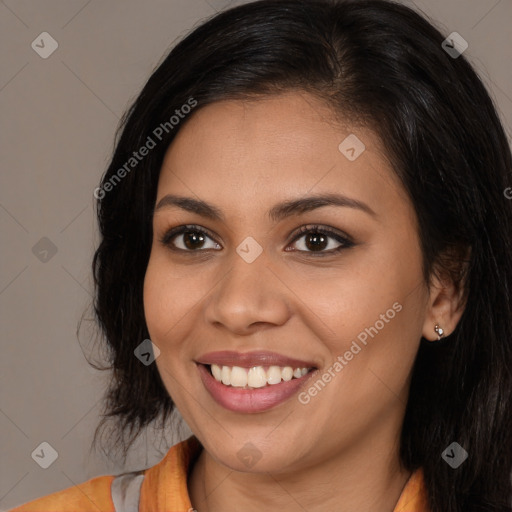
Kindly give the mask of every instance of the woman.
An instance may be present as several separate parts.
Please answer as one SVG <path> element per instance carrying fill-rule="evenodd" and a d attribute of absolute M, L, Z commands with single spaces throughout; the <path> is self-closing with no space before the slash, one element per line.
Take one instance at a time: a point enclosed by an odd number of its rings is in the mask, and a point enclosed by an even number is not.
<path fill-rule="evenodd" d="M 104 419 L 117 418 L 118 440 L 124 454 L 144 427 L 159 417 L 163 426 L 175 406 L 195 435 L 171 448 L 160 463 L 144 471 L 100 477 L 21 506 L 14 511 L 102 510 L 215 511 L 254 510 L 467 512 L 512 510 L 511 372 L 512 360 L 511 254 L 512 204 L 507 198 L 512 160 L 507 140 L 489 95 L 461 52 L 458 40 L 449 40 L 411 9 L 384 0 L 332 1 L 263 0 L 219 13 L 180 42 L 153 74 L 126 116 L 110 166 L 95 194 L 102 240 L 94 259 L 97 317 L 111 351 L 113 376 Z"/>

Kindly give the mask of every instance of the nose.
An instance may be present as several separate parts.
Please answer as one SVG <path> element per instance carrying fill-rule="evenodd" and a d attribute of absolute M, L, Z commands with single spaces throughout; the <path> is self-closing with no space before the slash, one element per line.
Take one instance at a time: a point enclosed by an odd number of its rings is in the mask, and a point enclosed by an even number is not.
<path fill-rule="evenodd" d="M 259 329 L 283 325 L 290 316 L 290 291 L 276 275 L 276 271 L 270 268 L 264 251 L 253 261 L 249 263 L 233 250 L 233 256 L 230 260 L 230 266 L 213 290 L 205 307 L 206 320 L 217 327 L 223 327 L 230 332 L 240 335 L 248 335 Z"/>

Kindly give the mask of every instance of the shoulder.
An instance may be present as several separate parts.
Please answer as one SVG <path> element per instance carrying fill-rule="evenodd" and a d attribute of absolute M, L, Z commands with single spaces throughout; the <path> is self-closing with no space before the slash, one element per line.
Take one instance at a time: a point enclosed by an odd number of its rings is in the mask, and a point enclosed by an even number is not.
<path fill-rule="evenodd" d="M 116 510 L 137 510 L 139 503 L 142 511 L 156 506 L 156 510 L 165 509 L 187 510 L 191 508 L 188 495 L 187 484 L 187 474 L 189 467 L 202 448 L 198 440 L 194 436 L 171 447 L 168 452 L 160 462 L 149 468 L 117 475 L 99 476 L 85 482 L 28 502 L 8 511 L 9 512 L 116 512 Z"/>
<path fill-rule="evenodd" d="M 109 475 L 92 478 L 85 482 L 36 499 L 21 505 L 8 512 L 80 512 L 90 511 L 115 512 L 114 506 L 111 493 L 111 486 L 115 476 Z"/>

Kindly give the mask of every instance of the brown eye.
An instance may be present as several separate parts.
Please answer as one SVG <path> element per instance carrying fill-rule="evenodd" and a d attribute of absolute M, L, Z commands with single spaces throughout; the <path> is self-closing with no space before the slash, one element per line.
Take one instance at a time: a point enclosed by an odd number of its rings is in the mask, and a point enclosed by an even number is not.
<path fill-rule="evenodd" d="M 308 227 L 301 227 L 299 235 L 295 237 L 293 242 L 299 252 L 314 253 L 318 253 L 318 255 L 326 255 L 341 251 L 343 249 L 349 248 L 355 245 L 351 240 L 330 228 L 318 226 Z"/>
<path fill-rule="evenodd" d="M 197 248 L 201 248 L 205 241 L 205 236 L 201 233 L 196 232 L 192 231 L 187 231 L 182 234 L 184 244 L 187 248 L 192 250 Z"/>
<path fill-rule="evenodd" d="M 199 250 L 212 249 L 219 249 L 220 245 L 216 243 L 208 233 L 202 229 L 194 226 L 179 226 L 168 231 L 160 240 L 162 244 L 173 250 L 179 250 L 187 252 L 199 252 Z M 213 244 L 209 247 L 206 246 L 208 240 L 212 240 Z"/>
<path fill-rule="evenodd" d="M 328 244 L 328 237 L 321 233 L 309 233 L 304 235 L 305 245 L 309 250 L 314 251 L 318 251 L 322 250 L 326 248 Z"/>

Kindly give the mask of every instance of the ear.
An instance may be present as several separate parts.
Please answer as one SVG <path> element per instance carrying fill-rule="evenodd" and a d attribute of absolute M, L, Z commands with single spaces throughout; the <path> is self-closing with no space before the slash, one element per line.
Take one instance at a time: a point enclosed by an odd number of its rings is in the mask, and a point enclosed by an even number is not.
<path fill-rule="evenodd" d="M 427 309 L 422 334 L 424 338 L 430 341 L 435 341 L 439 338 L 434 328 L 436 324 L 444 330 L 444 337 L 449 336 L 455 329 L 463 313 L 466 304 L 464 298 L 465 277 L 467 272 L 471 252 L 469 247 L 465 252 L 465 257 L 460 259 L 460 252 L 458 258 L 453 254 L 443 256 L 443 270 L 433 273 L 431 277 L 431 283 L 429 287 L 429 297 L 427 305 Z"/>

